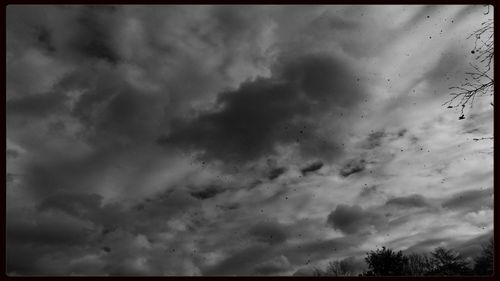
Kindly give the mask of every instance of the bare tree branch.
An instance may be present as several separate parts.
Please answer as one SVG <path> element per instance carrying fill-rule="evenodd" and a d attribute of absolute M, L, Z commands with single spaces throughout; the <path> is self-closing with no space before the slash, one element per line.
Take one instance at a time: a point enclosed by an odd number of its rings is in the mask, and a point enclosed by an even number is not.
<path fill-rule="evenodd" d="M 480 27 L 468 36 L 467 39 L 474 38 L 474 49 L 470 52 L 473 54 L 477 54 L 475 57 L 476 63 L 470 63 L 472 70 L 465 73 L 467 76 L 464 82 L 459 86 L 449 87 L 451 91 L 449 100 L 442 105 L 448 108 L 461 108 L 459 120 L 465 119 L 464 111 L 467 105 L 472 108 L 474 102 L 477 97 L 488 96 L 493 96 L 494 90 L 494 80 L 492 75 L 493 69 L 494 46 L 493 29 L 493 19 L 489 19 L 482 23 Z M 489 5 L 486 10 L 485 15 L 489 13 Z M 493 106 L 493 102 L 489 103 Z"/>
<path fill-rule="evenodd" d="M 475 141 L 486 140 L 492 140 L 495 138 L 491 137 L 484 137 L 480 138 L 476 138 L 472 139 Z"/>

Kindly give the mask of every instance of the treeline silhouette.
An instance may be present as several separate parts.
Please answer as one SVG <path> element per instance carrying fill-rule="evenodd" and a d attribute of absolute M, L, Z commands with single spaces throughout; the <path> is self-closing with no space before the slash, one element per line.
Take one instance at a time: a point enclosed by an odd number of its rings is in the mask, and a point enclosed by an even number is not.
<path fill-rule="evenodd" d="M 482 252 L 472 262 L 465 258 L 455 251 L 441 247 L 436 248 L 429 254 L 419 254 L 413 253 L 405 255 L 401 250 L 397 252 L 391 249 L 384 247 L 368 252 L 364 259 L 369 269 L 357 276 L 480 276 L 489 276 L 493 274 L 493 263 L 494 249 L 493 238 L 491 238 L 487 244 L 482 246 Z M 356 275 L 353 259 L 347 259 L 334 261 L 329 263 L 325 270 L 314 268 L 314 276 L 352 276 Z"/>

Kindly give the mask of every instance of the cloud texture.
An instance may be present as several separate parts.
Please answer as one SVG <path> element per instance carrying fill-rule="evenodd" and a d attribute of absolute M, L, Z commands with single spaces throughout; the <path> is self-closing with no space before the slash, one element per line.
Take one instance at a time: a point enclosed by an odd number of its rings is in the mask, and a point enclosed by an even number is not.
<path fill-rule="evenodd" d="M 352 259 L 358 271 L 365 251 L 384 245 L 408 251 L 420 251 L 440 245 L 454 246 L 473 257 L 493 228 L 493 181 L 492 142 L 472 142 L 472 138 L 492 135 L 492 109 L 487 98 L 477 101 L 466 120 L 457 121 L 457 112 L 447 111 L 440 105 L 448 98 L 448 87 L 461 82 L 468 65 L 474 58 L 469 53 L 474 44 L 464 38 L 487 18 L 481 6 L 227 6 L 181 6 L 64 6 L 8 5 L 7 10 L 6 51 L 7 274 L 12 275 L 272 275 L 309 274 L 314 266 L 324 266 L 331 260 Z"/>

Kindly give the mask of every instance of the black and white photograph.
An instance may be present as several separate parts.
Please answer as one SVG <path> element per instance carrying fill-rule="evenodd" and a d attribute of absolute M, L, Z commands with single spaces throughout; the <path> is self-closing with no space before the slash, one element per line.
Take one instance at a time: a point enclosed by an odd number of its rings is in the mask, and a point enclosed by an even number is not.
<path fill-rule="evenodd" d="M 493 224 L 494 6 L 488 5 L 153 5 L 18 5 L 6 5 L 6 170 L 5 273 L 9 276 L 438 276 L 492 276 L 494 251 Z"/>

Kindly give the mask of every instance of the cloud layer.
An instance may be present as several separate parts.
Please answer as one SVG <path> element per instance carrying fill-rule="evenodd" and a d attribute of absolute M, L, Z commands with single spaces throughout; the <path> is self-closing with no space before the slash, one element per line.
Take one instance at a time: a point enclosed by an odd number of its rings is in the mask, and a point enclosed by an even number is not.
<path fill-rule="evenodd" d="M 338 112 L 347 112 L 368 95 L 361 84 L 356 82 L 356 75 L 347 63 L 327 55 L 315 54 L 301 56 L 291 61 L 280 62 L 278 66 L 270 66 L 275 69 L 269 78 L 260 78 L 245 82 L 235 91 L 224 92 L 218 96 L 213 110 L 199 113 L 192 119 L 175 122 L 170 134 L 157 141 L 166 146 L 178 146 L 202 150 L 202 158 L 245 162 L 276 153 L 276 146 L 296 143 L 305 157 L 334 157 L 340 149 L 338 141 L 325 134 L 324 130 L 343 130 L 337 127 L 330 128 L 331 116 Z"/>
<path fill-rule="evenodd" d="M 473 44 L 465 37 L 491 15 L 484 15 L 482 6 L 176 6 L 7 6 L 6 142 L 7 184 L 7 274 L 14 275 L 305 275 L 333 260 L 349 260 L 357 271 L 364 270 L 361 261 L 367 251 L 383 245 L 411 252 L 425 251 L 437 246 L 454 247 L 472 258 L 493 229 L 493 179 L 492 142 L 471 140 L 493 134 L 492 109 L 487 98 L 478 100 L 465 120 L 457 121 L 457 112 L 448 111 L 440 105 L 448 98 L 448 87 L 464 80 Z"/>

